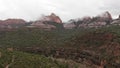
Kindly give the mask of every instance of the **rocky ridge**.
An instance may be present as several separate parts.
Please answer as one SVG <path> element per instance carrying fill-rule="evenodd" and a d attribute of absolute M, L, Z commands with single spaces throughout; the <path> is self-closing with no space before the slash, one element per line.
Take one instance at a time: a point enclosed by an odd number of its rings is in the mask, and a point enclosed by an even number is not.
<path fill-rule="evenodd" d="M 80 28 L 81 27 L 86 28 L 90 27 L 91 29 L 92 27 L 96 28 L 104 26 L 109 25 L 113 22 L 117 20 L 113 20 L 111 15 L 108 11 L 95 17 L 85 17 L 75 20 L 77 19 L 72 19 L 67 23 L 66 23 L 64 27 L 68 29 L 75 28 Z M 72 26 L 71 28 L 69 27 Z M 73 28 L 73 26 L 74 26 L 74 27 Z"/>
<path fill-rule="evenodd" d="M 26 21 L 22 19 L 9 19 L 5 20 L 0 20 L 0 28 L 2 29 L 6 29 L 17 28 L 21 27 L 25 25 Z"/>
<path fill-rule="evenodd" d="M 105 12 L 101 14 L 94 17 L 89 17 L 89 16 L 81 18 L 76 19 L 72 19 L 70 20 L 66 23 L 62 22 L 62 21 L 59 16 L 55 15 L 57 14 L 51 13 L 50 15 L 44 16 L 39 19 L 34 21 L 28 22 L 22 19 L 14 19 L 0 20 L 0 28 L 4 28 L 2 29 L 7 28 L 7 29 L 16 28 L 22 27 L 37 28 L 50 30 L 59 28 L 60 30 L 61 28 L 64 29 L 62 28 L 66 29 L 81 28 L 97 28 L 105 26 L 114 25 L 120 25 L 120 15 L 119 18 L 115 19 L 113 19 L 111 15 L 108 11 L 106 12 Z"/>

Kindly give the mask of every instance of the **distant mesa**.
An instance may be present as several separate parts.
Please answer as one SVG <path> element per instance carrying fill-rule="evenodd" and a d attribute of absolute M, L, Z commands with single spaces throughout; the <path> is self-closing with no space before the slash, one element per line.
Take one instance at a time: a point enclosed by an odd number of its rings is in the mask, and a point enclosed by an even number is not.
<path fill-rule="evenodd" d="M 5 20 L 0 20 L 0 24 L 25 24 L 27 22 L 25 20 L 21 19 L 7 19 Z"/>
<path fill-rule="evenodd" d="M 7 28 L 9 29 L 14 28 L 18 28 L 24 26 L 26 23 L 26 21 L 22 19 L 8 19 L 6 20 L 0 20 L 0 28 L 4 28 L 2 29 Z"/>
<path fill-rule="evenodd" d="M 8 19 L 3 21 L 6 23 L 11 24 L 15 23 L 13 24 L 25 24 L 27 22 L 25 20 L 21 19 Z"/>

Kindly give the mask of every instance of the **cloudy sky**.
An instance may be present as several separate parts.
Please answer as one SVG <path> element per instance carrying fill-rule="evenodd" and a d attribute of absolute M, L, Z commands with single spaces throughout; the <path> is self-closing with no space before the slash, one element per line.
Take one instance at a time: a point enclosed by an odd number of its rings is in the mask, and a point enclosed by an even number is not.
<path fill-rule="evenodd" d="M 108 11 L 113 15 L 111 16 L 115 17 L 120 14 L 120 0 L 0 0 L 0 19 L 15 18 L 21 18 L 29 21 L 30 20 L 34 20 L 38 19 L 42 14 L 47 15 L 53 12 L 54 13 L 61 17 L 63 21 L 66 21 L 73 18 L 79 18 L 85 16 L 95 16 L 106 11 Z"/>

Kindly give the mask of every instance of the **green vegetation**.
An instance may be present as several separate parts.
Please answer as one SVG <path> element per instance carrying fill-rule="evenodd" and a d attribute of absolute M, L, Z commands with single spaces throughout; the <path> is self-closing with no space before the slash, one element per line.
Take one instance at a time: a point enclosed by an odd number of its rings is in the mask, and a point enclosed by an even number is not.
<path fill-rule="evenodd" d="M 71 30 L 63 30 L 59 31 L 61 30 L 57 31 L 59 30 L 48 31 L 37 29 L 18 29 L 20 30 L 10 31 L 6 31 L 0 32 L 0 42 L 1 40 L 0 44 L 1 48 L 2 46 L 7 47 L 11 47 L 11 46 L 15 47 L 19 47 L 32 46 L 51 46 L 49 47 L 54 46 L 62 46 L 65 42 L 69 40 L 74 36 L 78 34 L 79 34 L 79 35 L 84 33 L 87 32 L 87 29 L 83 29 L 73 30 L 75 29 Z"/>
<path fill-rule="evenodd" d="M 116 63 L 116 56 L 118 61 L 119 60 L 120 60 L 118 57 L 120 57 L 120 49 L 119 51 L 120 43 L 120 26 L 111 26 L 107 27 L 102 27 L 97 29 L 93 28 L 83 29 L 84 28 L 74 29 L 68 30 L 70 29 L 54 30 L 49 31 L 45 30 L 41 30 L 36 28 L 32 29 L 24 28 L 16 30 L 10 31 L 1 31 L 0 34 L 0 48 L 6 49 L 7 48 L 12 47 L 17 50 L 17 49 L 22 48 L 32 47 L 33 48 L 32 50 L 34 50 L 35 47 L 38 47 L 42 49 L 46 48 L 47 49 L 51 48 L 51 51 L 55 49 L 53 48 L 60 48 L 66 49 L 73 48 L 71 51 L 71 52 L 79 50 L 85 50 L 90 51 L 87 53 L 92 53 L 99 54 L 99 58 L 102 60 L 106 60 L 108 63 L 109 64 Z M 26 53 L 17 51 L 11 52 L 3 50 L 0 50 L 1 53 L 2 51 L 2 56 L 0 59 L 0 68 L 4 67 L 8 64 L 12 62 L 12 63 L 10 66 L 10 68 L 69 68 L 69 64 L 65 63 L 65 64 L 44 56 L 39 55 L 35 54 L 33 54 L 34 52 L 31 54 Z M 14 57 L 14 62 L 10 61 L 12 60 L 12 57 Z M 46 52 L 49 52 L 49 50 L 46 50 Z M 61 51 L 63 49 L 59 50 Z M 33 52 L 31 50 L 29 51 Z M 66 52 L 67 53 L 70 51 Z"/>
<path fill-rule="evenodd" d="M 68 68 L 68 64 L 66 63 L 62 63 L 55 60 L 50 59 L 52 58 L 47 58 L 43 56 L 40 55 L 30 54 L 22 52 L 12 52 L 4 50 L 0 50 L 1 54 L 0 61 L 0 68 L 4 68 L 8 66 L 6 65 L 10 65 L 9 68 Z"/>

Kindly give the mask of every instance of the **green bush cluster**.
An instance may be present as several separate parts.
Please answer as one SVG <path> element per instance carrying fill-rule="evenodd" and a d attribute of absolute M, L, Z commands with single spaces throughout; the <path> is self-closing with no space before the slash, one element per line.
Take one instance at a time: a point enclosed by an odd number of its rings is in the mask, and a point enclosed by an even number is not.
<path fill-rule="evenodd" d="M 11 52 L 4 50 L 0 50 L 1 54 L 2 52 L 2 57 L 0 59 L 0 68 L 5 68 L 8 64 L 12 64 L 8 67 L 11 68 L 68 68 L 68 64 L 67 63 L 63 63 L 53 60 L 50 58 L 48 58 L 44 56 L 40 55 L 30 54 L 22 52 L 17 52 L 13 51 L 15 52 Z M 12 60 L 12 59 L 14 59 L 13 63 Z M 14 58 L 11 57 L 15 56 L 14 57 Z"/>

